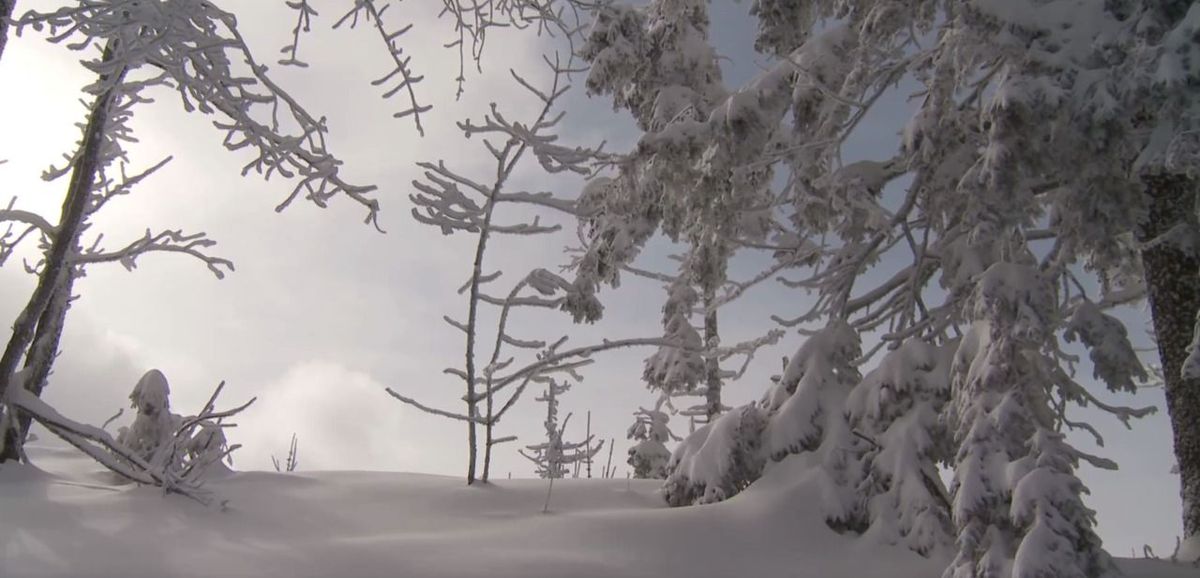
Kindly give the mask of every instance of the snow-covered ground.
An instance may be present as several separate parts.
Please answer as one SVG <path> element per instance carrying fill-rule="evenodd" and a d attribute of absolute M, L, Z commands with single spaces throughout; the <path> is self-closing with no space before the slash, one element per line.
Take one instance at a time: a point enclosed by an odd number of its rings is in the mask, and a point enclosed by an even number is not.
<path fill-rule="evenodd" d="M 657 482 L 567 479 L 555 482 L 549 515 L 541 513 L 547 486 L 542 480 L 507 480 L 467 488 L 459 478 L 400 473 L 360 472 L 238 472 L 211 481 L 208 487 L 229 503 L 225 512 L 148 488 L 115 484 L 110 476 L 70 449 L 30 448 L 36 466 L 6 466 L 0 470 L 0 577 L 13 578 L 37 576 L 151 578 L 174 576 L 349 577 L 364 576 L 530 578 L 705 577 L 780 576 L 806 578 L 937 577 L 944 564 L 901 549 L 871 545 L 827 530 L 815 499 L 804 499 L 804 489 L 771 477 L 730 501 L 714 505 L 669 509 L 657 494 Z M 1151 560 L 1120 560 L 1129 578 L 1195 578 L 1200 570 Z"/>

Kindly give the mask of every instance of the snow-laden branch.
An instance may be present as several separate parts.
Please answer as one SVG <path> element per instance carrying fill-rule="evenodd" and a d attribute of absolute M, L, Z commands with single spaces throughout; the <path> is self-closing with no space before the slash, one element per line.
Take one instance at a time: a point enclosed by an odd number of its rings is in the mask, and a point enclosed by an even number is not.
<path fill-rule="evenodd" d="M 301 68 L 308 68 L 308 63 L 300 60 L 299 55 L 300 42 L 302 33 L 311 32 L 311 20 L 313 16 L 319 16 L 318 12 L 312 8 L 307 0 L 286 0 L 285 5 L 297 13 L 296 25 L 292 30 L 292 42 L 282 48 L 281 52 L 288 55 L 277 62 L 282 66 L 295 66 Z"/>
<path fill-rule="evenodd" d="M 0 210 L 0 223 L 5 222 L 13 222 L 25 224 L 34 228 L 41 234 L 51 238 L 54 236 L 55 228 L 43 217 L 30 211 L 15 209 L 12 208 L 15 201 L 15 196 L 10 203 L 7 209 Z"/>
<path fill-rule="evenodd" d="M 102 181 L 96 188 L 96 193 L 88 209 L 89 215 L 97 213 L 113 199 L 130 194 L 135 187 L 173 161 L 174 156 L 168 156 L 149 167 L 132 175 L 127 174 L 127 164 L 122 161 L 118 163 L 118 170 L 120 174 L 120 180 L 115 182 L 105 174 L 105 169 L 101 168 L 99 175 Z M 126 130 L 124 126 L 118 125 L 109 130 L 117 130 L 119 134 Z"/>
<path fill-rule="evenodd" d="M 394 398 L 404 403 L 427 413 L 455 420 L 470 422 L 482 425 L 486 425 L 486 420 L 477 416 L 473 417 L 435 408 L 425 405 L 414 399 L 403 395 L 388 387 L 384 390 Z"/>
<path fill-rule="evenodd" d="M 183 254 L 203 262 L 216 278 L 223 279 L 227 270 L 233 272 L 234 266 L 230 260 L 206 254 L 203 250 L 215 245 L 216 241 L 209 239 L 205 233 L 184 234 L 181 230 L 170 230 L 153 233 L 147 228 L 145 235 L 120 249 L 112 251 L 106 251 L 90 249 L 71 258 L 70 263 L 77 265 L 85 265 L 99 263 L 117 262 L 131 272 L 137 265 L 137 259 L 144 255 L 157 252 Z"/>
<path fill-rule="evenodd" d="M 177 471 L 173 469 L 177 456 L 184 451 L 182 446 L 190 441 L 192 428 L 204 424 L 216 424 L 221 420 L 238 414 L 255 402 L 256 397 L 238 407 L 223 411 L 214 411 L 215 400 L 225 385 L 222 381 L 198 416 L 189 418 L 171 435 L 168 443 L 157 450 L 154 457 L 147 460 L 113 438 L 103 429 L 73 421 L 60 413 L 23 387 L 10 388 L 6 398 L 7 403 L 25 412 L 50 431 L 115 473 L 134 482 L 161 487 L 168 493 L 178 493 L 206 505 L 213 503 L 211 495 L 203 489 L 200 477 L 204 467 L 213 463 L 213 459 L 191 460 Z M 239 447 L 235 445 L 223 451 L 221 458 Z"/>
<path fill-rule="evenodd" d="M 236 17 L 209 2 L 187 1 L 165 3 L 117 0 L 110 2 L 83 2 L 45 13 L 30 11 L 16 20 L 18 30 L 48 28 L 51 42 L 71 41 L 69 47 L 79 51 L 120 38 L 109 59 L 84 62 L 92 71 L 107 78 L 88 90 L 97 94 L 119 84 L 120 98 L 131 104 L 148 101 L 139 92 L 152 87 L 164 87 L 176 91 L 185 111 L 219 115 L 212 125 L 225 133 L 224 145 L 230 150 L 254 150 L 256 155 L 243 167 L 243 174 L 255 172 L 269 178 L 276 173 L 297 183 L 288 197 L 276 207 L 281 211 L 302 195 L 322 208 L 334 196 L 343 194 L 368 209 L 366 223 L 377 226 L 378 201 L 367 197 L 375 186 L 354 185 L 344 180 L 339 171 L 341 161 L 326 151 L 324 119 L 315 118 L 267 74 L 267 68 L 256 60 L 238 29 Z M 112 72 L 129 68 L 150 69 L 150 74 L 134 79 L 117 78 Z M 119 106 L 115 112 L 127 116 L 131 113 Z M 294 131 L 284 133 L 283 126 L 296 127 Z M 245 65 L 241 73 L 234 63 Z"/>
<path fill-rule="evenodd" d="M 410 67 L 413 57 L 405 55 L 402 47 L 398 44 L 398 40 L 412 28 L 412 24 L 389 30 L 384 24 L 383 15 L 391 7 L 391 3 L 384 3 L 380 9 L 373 0 L 354 0 L 354 6 L 335 23 L 333 28 L 337 29 L 348 21 L 351 29 L 356 26 L 360 17 L 373 26 L 386 47 L 393 64 L 392 70 L 371 82 L 375 86 L 384 85 L 399 77 L 399 81 L 382 94 L 386 100 L 402 90 L 408 94 L 408 107 L 393 114 L 393 118 L 413 117 L 415 125 L 420 135 L 424 136 L 425 132 L 420 119 L 420 115 L 432 109 L 432 105 L 421 105 L 418 101 L 414 88 L 425 77 L 414 74 Z"/>
<path fill-rule="evenodd" d="M 554 366 L 560 362 L 573 358 L 580 357 L 587 358 L 597 353 L 620 348 L 649 346 L 647 347 L 677 347 L 677 344 L 666 339 L 660 338 L 632 338 L 617 340 L 605 340 L 600 343 L 568 350 L 548 356 L 496 381 L 496 392 L 520 379 L 539 373 L 543 370 Z"/>
<path fill-rule="evenodd" d="M 496 196 L 497 202 L 503 202 L 521 204 L 529 204 L 552 209 L 571 215 L 577 215 L 577 204 L 574 200 L 558 198 L 552 192 L 498 192 Z"/>

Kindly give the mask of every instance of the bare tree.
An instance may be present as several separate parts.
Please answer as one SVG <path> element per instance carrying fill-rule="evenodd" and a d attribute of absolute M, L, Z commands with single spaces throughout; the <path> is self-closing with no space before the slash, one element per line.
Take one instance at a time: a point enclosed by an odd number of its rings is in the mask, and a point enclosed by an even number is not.
<path fill-rule="evenodd" d="M 289 451 L 285 460 L 282 464 L 278 459 L 272 456 L 272 462 L 274 467 L 277 472 L 293 472 L 298 466 L 297 437 L 294 432 L 290 442 Z"/>
<path fill-rule="evenodd" d="M 586 438 L 578 442 L 569 442 L 565 440 L 565 431 L 573 414 L 569 413 L 559 424 L 558 416 L 559 396 L 570 389 L 570 383 L 560 383 L 550 378 L 544 393 L 535 400 L 547 404 L 546 418 L 543 424 L 546 432 L 546 441 L 526 446 L 530 453 L 518 450 L 519 454 L 534 463 L 539 477 L 548 479 L 565 477 L 569 467 L 574 467 L 575 477 L 578 477 L 578 466 L 591 458 L 603 448 L 603 440 L 593 446 L 593 437 L 589 433 Z"/>
<path fill-rule="evenodd" d="M 443 317 L 446 322 L 465 334 L 464 365 L 444 370 L 464 381 L 466 411 L 459 413 L 433 409 L 388 388 L 390 395 L 424 411 L 467 422 L 468 463 L 467 482 L 476 481 L 479 425 L 484 427 L 483 481 L 488 479 L 493 446 L 514 439 L 494 436 L 494 427 L 513 405 L 530 382 L 543 383 L 552 374 L 565 373 L 580 380 L 575 370 L 590 363 L 590 355 L 613 348 L 654 345 L 674 345 L 664 340 L 651 338 L 610 341 L 571 349 L 564 348 L 566 336 L 553 342 L 518 337 L 509 332 L 510 315 L 518 308 L 536 308 L 566 311 L 577 321 L 595 320 L 602 309 L 588 285 L 577 285 L 545 269 L 534 269 L 519 280 L 503 298 L 485 291 L 485 286 L 501 278 L 501 271 L 488 271 L 485 266 L 488 244 L 493 235 L 542 235 L 559 232 L 559 225 L 544 225 L 538 216 L 514 224 L 496 221 L 497 207 L 526 204 L 574 216 L 577 204 L 547 192 L 507 191 L 506 184 L 521 160 L 531 155 L 545 171 L 588 174 L 600 150 L 559 146 L 553 131 L 563 116 L 552 112 L 557 101 L 567 92 L 566 77 L 570 70 L 570 60 L 545 59 L 552 78 L 548 89 L 537 89 L 520 74 L 512 72 L 513 79 L 543 105 L 537 116 L 528 124 L 508 120 L 495 105 L 480 125 L 467 121 L 459 124 L 466 136 L 483 136 L 483 145 L 496 161 L 494 177 L 486 184 L 451 169 L 443 162 L 419 164 L 425 171 L 423 180 L 412 183 L 418 192 L 410 197 L 415 205 L 412 215 L 420 222 L 440 228 L 444 234 L 464 232 L 477 236 L 470 277 L 459 291 L 468 295 L 466 320 Z M 480 309 L 485 306 L 499 307 L 499 317 L 488 355 L 479 355 L 477 350 L 480 337 Z M 506 349 L 539 351 L 534 358 L 519 366 L 513 354 L 506 354 Z M 494 397 L 513 385 L 515 390 L 501 405 Z"/>

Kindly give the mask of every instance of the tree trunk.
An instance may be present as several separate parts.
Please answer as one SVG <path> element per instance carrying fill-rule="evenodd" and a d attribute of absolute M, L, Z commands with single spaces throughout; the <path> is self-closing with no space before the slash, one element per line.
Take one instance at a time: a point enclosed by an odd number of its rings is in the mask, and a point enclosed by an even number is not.
<path fill-rule="evenodd" d="M 116 75 L 116 81 L 107 87 L 97 98 L 92 108 L 83 135 L 79 155 L 74 164 L 59 223 L 46 255 L 44 267 L 32 296 L 13 324 L 13 332 L 0 360 L 0 400 L 6 399 L 8 387 L 23 385 L 25 379 L 17 380 L 17 366 L 33 341 L 38 323 L 53 298 L 60 276 L 66 272 L 68 258 L 76 247 L 98 172 L 103 136 L 111 109 L 126 70 L 122 68 Z M 6 415 L 4 432 L 0 439 L 0 463 L 14 459 L 18 456 L 21 441 L 17 438 L 15 424 L 8 423 L 14 416 Z M 110 44 L 105 50 L 104 60 L 111 59 L 114 46 Z M 102 83 L 109 79 L 101 77 Z"/>
<path fill-rule="evenodd" d="M 1200 533 L 1200 379 L 1183 379 L 1182 366 L 1188 354 L 1194 323 L 1200 310 L 1200 259 L 1194 254 L 1172 243 L 1159 243 L 1143 251 L 1144 271 L 1159 352 L 1165 377 L 1166 404 L 1173 431 L 1175 456 L 1178 462 L 1180 475 L 1184 536 L 1189 537 Z M 1197 182 L 1182 175 L 1168 175 L 1143 176 L 1150 204 L 1148 217 L 1138 232 L 1139 241 L 1148 242 L 1177 226 L 1194 220 L 1197 195 Z"/>
<path fill-rule="evenodd" d="M 38 321 L 37 329 L 24 365 L 24 381 L 26 389 L 39 398 L 44 389 L 58 352 L 67 312 L 70 306 L 72 292 L 76 275 L 68 268 L 64 273 L 64 277 L 55 291 L 49 304 Z M 23 445 L 33 418 L 25 412 L 17 412 L 19 437 L 19 444 Z"/>
<path fill-rule="evenodd" d="M 493 433 L 494 425 L 494 400 L 491 380 L 489 379 L 487 383 L 486 410 L 487 422 L 485 426 L 485 444 L 483 468 L 482 472 L 481 481 L 487 483 L 490 476 L 490 466 L 494 441 Z"/>
<path fill-rule="evenodd" d="M 704 324 L 704 339 L 705 347 L 710 353 L 705 358 L 705 379 L 706 383 L 705 410 L 707 423 L 713 423 L 722 411 L 721 394 L 722 385 L 719 362 L 715 350 L 719 345 L 719 337 L 717 311 L 709 308 L 716 301 L 715 288 L 706 285 L 703 289 L 703 301 L 705 309 Z"/>
<path fill-rule="evenodd" d="M 12 14 L 17 0 L 0 0 L 0 58 L 2 56 L 6 46 L 9 25 L 7 20 Z"/>

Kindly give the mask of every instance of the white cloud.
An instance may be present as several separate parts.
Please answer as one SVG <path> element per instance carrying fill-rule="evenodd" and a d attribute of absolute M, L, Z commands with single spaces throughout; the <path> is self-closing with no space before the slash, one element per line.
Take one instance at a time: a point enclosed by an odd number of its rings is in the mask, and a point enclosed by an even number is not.
<path fill-rule="evenodd" d="M 338 469 L 423 470 L 432 457 L 416 445 L 418 433 L 410 423 L 405 423 L 405 411 L 386 395 L 383 385 L 364 373 L 349 369 L 337 362 L 315 360 L 297 363 L 277 379 L 254 390 L 259 400 L 237 419 L 238 427 L 230 432 L 231 441 L 246 444 L 234 457 L 243 468 L 271 468 L 271 454 L 281 459 L 286 455 L 291 435 L 297 433 L 300 469 Z M 241 404 L 246 393 L 229 390 L 223 405 Z"/>

